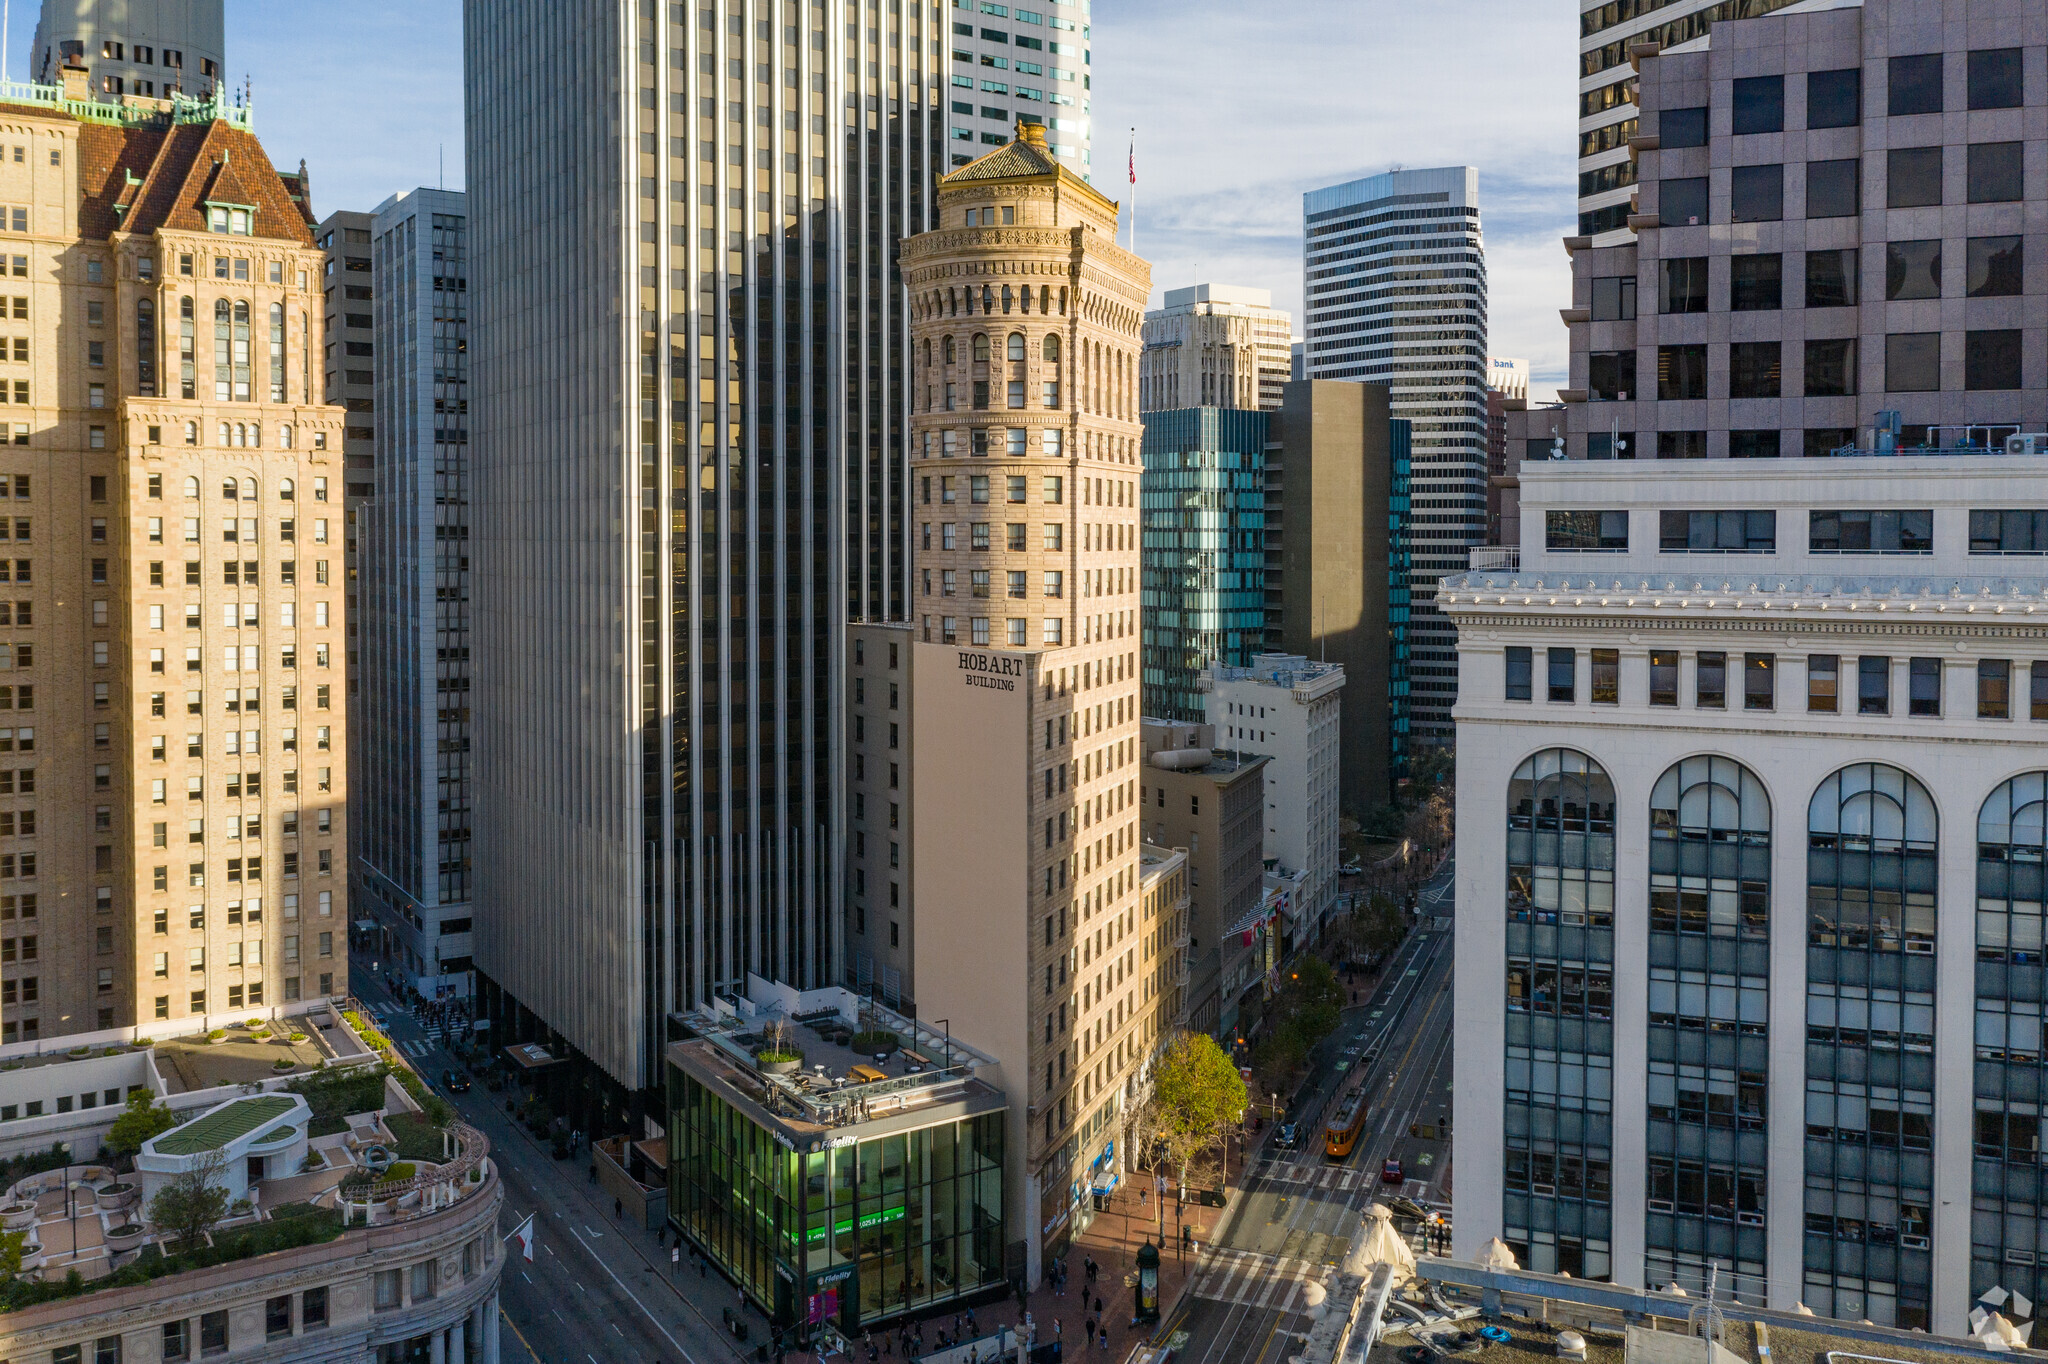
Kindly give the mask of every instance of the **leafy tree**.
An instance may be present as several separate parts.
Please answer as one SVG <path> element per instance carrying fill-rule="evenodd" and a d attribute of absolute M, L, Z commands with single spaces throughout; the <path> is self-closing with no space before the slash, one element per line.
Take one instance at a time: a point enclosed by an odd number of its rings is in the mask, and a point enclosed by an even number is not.
<path fill-rule="evenodd" d="M 178 1120 L 168 1106 L 157 1102 L 147 1089 L 139 1089 L 129 1095 L 124 1111 L 113 1122 L 104 1143 L 108 1149 L 121 1156 L 132 1157 L 138 1153 L 145 1142 L 177 1125 Z"/>
<path fill-rule="evenodd" d="M 1407 932 L 1403 917 L 1392 898 L 1384 894 L 1374 894 L 1353 914 L 1357 924 L 1357 945 L 1370 955 L 1383 955 L 1397 948 Z"/>
<path fill-rule="evenodd" d="M 1227 1130 L 1241 1121 L 1247 1102 L 1247 1090 L 1237 1068 L 1212 1038 L 1204 1033 L 1189 1033 L 1175 1040 L 1158 1063 L 1152 1102 L 1155 1139 L 1184 1185 L 1191 1163 Z"/>
<path fill-rule="evenodd" d="M 225 1154 L 217 1150 L 201 1156 L 190 1170 L 172 1177 L 151 1201 L 148 1212 L 149 1220 L 161 1230 L 172 1234 L 177 1245 L 194 1249 L 226 1213 L 229 1201 L 228 1191 L 220 1182 L 227 1165 Z"/>
<path fill-rule="evenodd" d="M 20 1274 L 28 1235 L 26 1230 L 0 1232 L 0 1278 L 14 1278 Z"/>
<path fill-rule="evenodd" d="M 1345 998 L 1345 992 L 1332 967 L 1318 956 L 1305 956 L 1293 970 L 1282 994 L 1285 1016 L 1283 1029 L 1293 1032 L 1304 1054 L 1337 1028 Z"/>

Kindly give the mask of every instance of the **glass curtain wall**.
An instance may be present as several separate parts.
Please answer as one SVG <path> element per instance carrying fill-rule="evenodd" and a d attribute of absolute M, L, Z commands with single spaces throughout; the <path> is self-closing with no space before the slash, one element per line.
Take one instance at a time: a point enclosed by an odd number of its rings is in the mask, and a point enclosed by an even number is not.
<path fill-rule="evenodd" d="M 1765 1296 L 1766 1128 L 1769 915 L 1770 805 L 1762 784 L 1748 769 L 1724 757 L 1688 757 L 1665 771 L 1653 789 L 1650 812 L 1650 884 L 1646 1282 L 1658 1287 L 1675 1281 L 1689 1293 L 1705 1293 L 1709 1265 L 1719 1268 L 1718 1289 L 1759 1307 Z"/>
<path fill-rule="evenodd" d="M 819 1313 L 850 1333 L 884 1318 L 970 1296 L 1002 1282 L 1004 1245 L 1003 1113 L 997 1112 L 907 1132 L 862 1139 L 823 1152 L 797 1153 L 687 1073 L 671 1067 L 670 1217 L 783 1326 L 807 1327 Z"/>
<path fill-rule="evenodd" d="M 1912 776 L 1886 764 L 1855 764 L 1826 778 L 1810 800 L 1808 825 L 1808 1016 L 1804 1271 L 1802 1299 L 1815 1313 L 1927 1329 L 1931 1278 L 1929 1235 L 1936 892 L 1937 816 L 1933 800 Z"/>
<path fill-rule="evenodd" d="M 2048 1264 L 2048 1223 L 2042 1216 L 2041 1111 L 2044 1089 L 2042 1037 L 2044 863 L 2048 863 L 2048 771 L 2018 775 L 1997 788 L 1982 806 L 1978 823 L 1975 1096 L 1971 1297 L 1998 1285 L 2038 1301 L 2048 1276 L 2038 1265 Z"/>
<path fill-rule="evenodd" d="M 1549 749 L 1531 756 L 1514 773 L 1508 795 L 1507 975 L 1504 1236 L 1525 1268 L 1603 1280 L 1610 1275 L 1611 1208 L 1614 795 L 1610 779 L 1593 759 L 1569 749 Z"/>

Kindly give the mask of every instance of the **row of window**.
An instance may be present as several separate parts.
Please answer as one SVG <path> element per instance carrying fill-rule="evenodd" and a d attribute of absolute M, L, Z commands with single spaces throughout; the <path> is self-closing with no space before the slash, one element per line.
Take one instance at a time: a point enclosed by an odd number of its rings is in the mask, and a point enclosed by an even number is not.
<path fill-rule="evenodd" d="M 1699 651 L 1694 654 L 1694 707 L 1727 710 L 1737 700 L 1744 711 L 1777 710 L 1779 661 L 1776 653 Z M 1855 714 L 1883 716 L 1893 714 L 1895 659 L 1889 656 L 1806 655 L 1806 712 L 1841 713 L 1844 666 L 1852 666 Z M 2048 660 L 2016 663 L 2006 659 L 1979 659 L 1976 664 L 1976 717 L 2000 720 L 2018 718 L 2016 703 L 2032 721 L 2048 721 Z M 1944 713 L 1944 660 L 1936 657 L 1905 658 L 1905 715 L 1937 718 Z M 1650 651 L 1646 702 L 1650 707 L 1679 707 L 1681 664 L 1678 650 Z M 1578 650 L 1568 646 L 1545 649 L 1547 701 L 1575 705 L 1579 694 Z M 1596 648 L 1589 651 L 1588 699 L 1595 705 L 1620 705 L 1620 650 Z M 1534 699 L 1532 647 L 1507 647 L 1504 699 L 1527 701 Z M 2024 669 L 2025 698 L 2015 698 L 2014 687 Z"/>
<path fill-rule="evenodd" d="M 977 598 L 991 597 L 991 570 L 968 570 L 969 582 L 968 595 Z M 1014 600 L 1028 598 L 1028 571 L 1012 570 L 1006 573 L 1006 595 Z M 1045 571 L 1042 575 L 1044 597 L 1051 599 L 1063 598 L 1065 573 L 1059 571 Z M 940 597 L 958 596 L 958 573 L 946 568 L 938 573 Z M 933 596 L 933 571 L 925 568 L 922 573 L 922 596 Z"/>
<path fill-rule="evenodd" d="M 1809 554 L 1862 553 L 1930 555 L 1935 551 L 1932 509 L 1809 509 Z M 1662 509 L 1658 514 L 1660 552 L 1773 553 L 1776 549 L 1777 511 L 1768 509 L 1686 510 Z M 2048 509 L 1972 509 L 1967 516 L 1970 555 L 2048 555 Z M 1551 510 L 1545 512 L 1546 549 L 1553 551 L 1624 552 L 1630 547 L 1630 516 L 1626 510 Z"/>
<path fill-rule="evenodd" d="M 922 458 L 958 458 L 964 451 L 974 457 L 1023 458 L 1032 454 L 1029 428 L 976 428 L 963 433 L 957 430 L 927 431 L 921 437 Z M 1060 458 L 1064 454 L 1063 432 L 1060 428 L 1048 427 L 1039 429 L 1038 454 L 1051 458 Z M 1057 384 L 1048 384 L 1048 406 L 1057 406 Z"/>
<path fill-rule="evenodd" d="M 223 518 L 221 523 L 223 543 L 258 544 L 260 518 Z M 164 544 L 164 517 L 149 517 L 144 521 L 149 544 Z M 182 520 L 182 543 L 195 544 L 200 541 L 200 517 L 187 517 Z M 277 532 L 280 542 L 296 543 L 296 521 L 292 517 L 277 521 Z M 329 525 L 326 518 L 317 518 L 312 523 L 312 542 L 319 544 L 329 543 Z"/>
<path fill-rule="evenodd" d="M 1966 238 L 1963 250 L 1962 292 L 1967 298 L 2018 296 L 2024 287 L 2024 239 L 2016 234 Z M 1728 273 L 1724 297 L 1729 311 L 1771 311 L 1786 308 L 1785 254 L 1768 252 L 1726 256 Z M 1886 243 L 1886 300 L 1905 301 L 1942 296 L 1943 243 L 1940 238 Z M 1804 252 L 1803 307 L 1814 309 L 1856 306 L 1860 301 L 1860 248 L 1837 248 Z M 1658 261 L 1658 309 L 1661 314 L 1703 314 L 1710 311 L 1710 256 L 1669 257 Z M 1633 320 L 1638 314 L 1638 278 L 1631 274 L 1591 279 L 1590 314 L 1593 321 Z"/>
<path fill-rule="evenodd" d="M 938 634 L 933 635 L 934 618 L 928 615 L 921 618 L 924 641 L 954 644 L 961 642 L 960 621 L 951 615 L 937 618 Z M 1028 618 L 1008 618 L 1005 622 L 1005 644 L 1009 647 L 1028 647 L 1030 643 Z M 977 616 L 967 619 L 967 642 L 986 647 L 992 643 L 990 618 Z M 1045 617 L 1041 623 L 1042 645 L 1056 648 L 1064 643 L 1063 631 L 1064 621 L 1058 617 Z"/>
<path fill-rule="evenodd" d="M 1793 357 L 1803 362 L 1800 374 L 1787 385 L 1785 343 L 1778 341 L 1733 342 L 1726 345 L 1683 344 L 1658 347 L 1655 399 L 1659 401 L 1788 397 L 1787 389 L 1811 397 L 1855 396 L 1861 388 L 1858 338 L 1806 339 Z M 1966 330 L 1948 344 L 1951 359 L 1960 340 L 1964 388 L 1978 392 L 2024 388 L 2024 342 L 2020 329 Z M 1911 332 L 1885 335 L 1883 391 L 1898 393 L 1943 391 L 1943 332 Z M 1637 351 L 1592 351 L 1588 357 L 1587 397 L 1595 401 L 1624 401 L 1651 396 L 1637 389 Z M 1725 383 L 1710 391 L 1710 374 L 1725 375 Z M 1710 354 L 1721 363 L 1710 370 Z"/>
<path fill-rule="evenodd" d="M 2017 202 L 2025 198 L 2023 142 L 1969 143 L 1966 149 L 1964 198 L 1967 203 Z M 1895 209 L 1944 204 L 1944 146 L 1890 149 L 1886 154 L 1885 207 Z M 1860 157 L 1805 163 L 1805 212 L 1793 215 L 1810 219 L 1857 216 L 1861 211 L 1861 166 Z M 1734 223 L 1780 221 L 1785 218 L 1785 164 L 1737 165 L 1729 169 L 1727 220 Z M 1662 178 L 1658 183 L 1658 217 L 1662 227 L 1694 226 L 1712 223 L 1710 176 Z"/>
<path fill-rule="evenodd" d="M 224 586 L 260 586 L 259 561 L 230 559 L 222 562 Z M 201 586 L 201 560 L 186 560 L 184 564 L 183 585 Z M 280 585 L 289 587 L 297 585 L 295 560 L 278 561 Z M 148 561 L 148 580 L 150 586 L 160 588 L 166 585 L 164 561 Z M 315 560 L 315 585 L 325 585 L 329 583 L 328 560 Z M 0 540 L 7 538 L 0 533 Z"/>
<path fill-rule="evenodd" d="M 1945 111 L 1944 54 L 1938 52 L 1888 58 L 1886 115 L 1898 118 Z M 1969 50 L 1965 63 L 1965 107 L 1970 110 L 2022 107 L 2025 87 L 2022 48 Z M 1862 122 L 1862 70 L 1853 68 L 1804 72 L 1807 129 L 1856 126 Z M 1730 131 L 1737 136 L 1785 131 L 1785 75 L 1768 75 L 1735 79 L 1731 85 Z M 1705 146 L 1709 135 L 1709 109 L 1703 106 L 1658 111 L 1658 131 L 1662 148 Z"/>
<path fill-rule="evenodd" d="M 970 475 L 965 478 L 968 503 L 988 504 L 991 497 L 991 477 L 986 475 Z M 1024 504 L 1028 499 L 1030 481 L 1028 475 L 1007 475 L 1005 479 L 1005 501 L 1011 504 Z M 1064 503 L 1064 478 L 1060 476 L 1044 476 L 1041 486 L 1041 500 L 1049 506 Z M 936 478 L 939 505 L 952 505 L 959 501 L 959 479 L 954 476 L 940 476 Z M 921 479 L 921 503 L 928 506 L 933 504 L 934 478 L 927 475 Z"/>

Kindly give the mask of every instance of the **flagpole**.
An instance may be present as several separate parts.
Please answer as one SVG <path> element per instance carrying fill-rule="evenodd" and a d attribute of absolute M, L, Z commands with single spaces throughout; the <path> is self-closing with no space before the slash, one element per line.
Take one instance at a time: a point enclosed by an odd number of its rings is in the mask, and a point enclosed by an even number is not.
<path fill-rule="evenodd" d="M 1136 253 L 1135 239 L 1136 229 L 1135 190 L 1136 179 L 1135 172 L 1135 128 L 1131 127 L 1130 132 L 1129 181 L 1130 186 L 1129 195 L 1131 203 L 1130 226 L 1130 250 L 1134 256 Z"/>

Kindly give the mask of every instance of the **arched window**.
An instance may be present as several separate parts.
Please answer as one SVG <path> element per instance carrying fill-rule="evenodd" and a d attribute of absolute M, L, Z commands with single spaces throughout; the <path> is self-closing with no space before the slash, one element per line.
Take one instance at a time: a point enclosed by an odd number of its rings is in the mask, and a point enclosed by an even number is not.
<path fill-rule="evenodd" d="M 1012 311 L 1014 300 L 1012 285 L 1004 284 L 1001 291 L 1002 311 L 1006 314 Z"/>
<path fill-rule="evenodd" d="M 156 396 L 157 357 L 156 351 L 157 339 L 156 306 L 153 298 L 141 297 L 136 302 L 136 343 L 138 388 L 140 396 Z"/>
<path fill-rule="evenodd" d="M 256 480 L 252 477 L 246 477 L 241 480 L 242 500 L 254 502 L 258 497 L 258 490 Z"/>
<path fill-rule="evenodd" d="M 295 428 L 289 424 L 279 426 L 278 437 L 278 448 L 288 450 L 294 448 L 295 440 Z"/>
<path fill-rule="evenodd" d="M 239 402 L 251 402 L 251 350 L 250 305 L 246 299 L 238 299 L 233 304 L 233 400 Z"/>
<path fill-rule="evenodd" d="M 1883 1325 L 1927 1328 L 1931 1298 L 1932 1112 L 1938 817 L 1931 795 L 1913 776 L 1888 764 L 1862 763 L 1844 768 L 1821 781 L 1809 804 L 1804 1192 L 1803 1301 L 1819 1314 L 1868 1318 Z M 1866 1256 L 1869 1246 L 1887 1247 L 1885 1256 Z"/>
<path fill-rule="evenodd" d="M 1026 344 L 1024 335 L 1020 332 L 1014 332 L 1008 335 L 1007 344 L 1007 360 L 1015 362 L 1020 362 L 1026 360 Z"/>
<path fill-rule="evenodd" d="M 179 331 L 180 397 L 188 399 L 196 397 L 196 331 L 195 300 L 190 294 L 179 297 Z"/>
<path fill-rule="evenodd" d="M 295 500 L 295 481 L 287 477 L 279 482 L 279 495 L 281 500 L 289 502 Z M 289 426 L 284 430 L 289 431 Z"/>
<path fill-rule="evenodd" d="M 1770 809 L 1762 784 L 1747 768 L 1727 758 L 1701 756 L 1683 760 L 1666 771 L 1653 788 L 1650 813 L 1651 859 L 1650 927 L 1655 931 L 1763 939 L 1768 936 Z"/>
<path fill-rule="evenodd" d="M 1934 950 L 1937 819 L 1933 800 L 1917 779 L 1890 765 L 1865 763 L 1845 768 L 1822 781 L 1809 807 L 1809 941 L 1812 946 L 1932 954 Z"/>
<path fill-rule="evenodd" d="M 286 400 L 285 335 L 285 313 L 282 303 L 274 303 L 269 307 L 268 378 L 269 401 L 280 404 Z"/>
<path fill-rule="evenodd" d="M 237 499 L 239 495 L 239 484 L 235 478 L 230 477 L 223 480 L 222 495 L 224 499 L 232 501 Z"/>
<path fill-rule="evenodd" d="M 231 424 L 223 421 L 218 424 L 217 431 L 218 439 L 217 444 L 224 448 L 232 447 L 233 442 L 232 438 L 233 430 Z"/>
<path fill-rule="evenodd" d="M 2004 1197 L 2004 1216 L 1982 1219 L 1973 1234 L 1972 1293 L 1976 1296 L 2001 1283 L 2032 1297 L 2048 1282 L 2048 1271 L 2033 1264 L 2042 1224 L 2033 1184 L 2044 1155 L 2036 1097 L 2043 1054 L 2040 977 L 2044 958 L 2044 867 L 2048 867 L 2048 772 L 2034 771 L 2004 781 L 1983 804 L 1978 817 L 1974 1101 L 1975 1182 L 1979 1196 Z M 2009 1256 L 2007 1248 L 2029 1252 L 2023 1257 Z"/>
<path fill-rule="evenodd" d="M 195 476 L 188 476 L 184 481 L 184 497 L 188 500 L 197 500 L 200 496 L 200 480 Z"/>
<path fill-rule="evenodd" d="M 944 362 L 949 365 L 956 363 L 957 359 L 957 350 L 954 337 L 950 334 L 943 337 L 943 352 Z"/>
<path fill-rule="evenodd" d="M 983 363 L 989 361 L 989 341 L 987 335 L 983 333 L 976 333 L 972 338 L 972 361 Z"/>
<path fill-rule="evenodd" d="M 233 353 L 232 305 L 226 298 L 218 298 L 214 306 L 214 333 L 216 401 L 232 401 Z M 224 437 L 222 444 L 228 444 Z"/>
<path fill-rule="evenodd" d="M 1502 1175 L 1511 1213 L 1501 1232 L 1529 1268 L 1604 1280 L 1611 1270 L 1612 1063 L 1614 792 L 1606 773 L 1585 753 L 1553 747 L 1522 761 L 1507 791 L 1504 1062 L 1506 1130 Z"/>
<path fill-rule="evenodd" d="M 1061 344 L 1059 334 L 1048 331 L 1043 340 L 1042 349 L 1042 356 L 1045 361 L 1056 362 L 1060 359 Z"/>
<path fill-rule="evenodd" d="M 187 446 L 196 446 L 199 442 L 199 427 L 196 421 L 186 421 L 184 425 L 184 441 Z"/>

